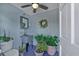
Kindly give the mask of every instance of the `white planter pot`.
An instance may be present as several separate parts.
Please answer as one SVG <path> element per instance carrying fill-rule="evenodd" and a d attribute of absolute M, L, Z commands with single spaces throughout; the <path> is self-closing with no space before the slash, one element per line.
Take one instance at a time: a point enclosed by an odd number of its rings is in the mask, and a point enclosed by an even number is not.
<path fill-rule="evenodd" d="M 47 49 L 48 54 L 52 56 L 53 55 L 56 53 L 56 47 L 54 46 L 48 46 L 48 51 Z"/>
<path fill-rule="evenodd" d="M 1 52 L 5 52 L 11 49 L 12 49 L 13 44 L 13 40 L 11 40 L 7 42 L 2 42 L 1 45 Z"/>
<path fill-rule="evenodd" d="M 39 53 L 38 54 L 35 50 L 35 55 L 38 56 L 43 56 L 43 53 L 45 52 Z"/>

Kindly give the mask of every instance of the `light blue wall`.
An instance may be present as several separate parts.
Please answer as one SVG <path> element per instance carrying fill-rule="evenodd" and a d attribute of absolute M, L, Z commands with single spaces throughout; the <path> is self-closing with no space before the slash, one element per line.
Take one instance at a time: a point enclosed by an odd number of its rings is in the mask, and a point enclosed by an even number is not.
<path fill-rule="evenodd" d="M 28 34 L 32 34 L 35 35 L 39 34 L 52 35 L 57 35 L 58 37 L 59 33 L 59 9 L 58 8 L 56 9 L 42 13 L 31 16 L 30 17 L 30 21 L 29 19 L 30 24 L 29 29 L 27 31 Z M 48 27 L 46 28 L 41 28 L 39 22 L 40 21 L 43 19 L 47 19 L 48 23 Z"/>
<path fill-rule="evenodd" d="M 13 45 L 14 43 L 14 48 L 18 48 L 21 42 L 20 38 L 21 34 L 20 31 L 21 33 L 20 24 L 20 16 L 23 15 L 23 12 L 15 7 L 9 4 L 0 4 L 0 35 L 3 35 L 4 31 L 5 28 L 6 33 L 8 36 L 12 36 L 14 38 L 14 42 Z"/>

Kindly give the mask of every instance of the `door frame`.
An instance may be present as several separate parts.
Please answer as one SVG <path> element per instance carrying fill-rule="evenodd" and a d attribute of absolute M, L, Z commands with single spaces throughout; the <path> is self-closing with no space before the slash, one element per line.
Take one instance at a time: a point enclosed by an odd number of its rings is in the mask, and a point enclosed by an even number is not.
<path fill-rule="evenodd" d="M 75 34 L 74 36 L 75 32 L 75 28 L 74 15 L 74 3 L 71 3 L 71 44 L 77 47 L 79 47 L 75 42 Z M 62 11 L 63 7 L 67 4 L 60 5 L 62 4 L 59 4 L 59 28 L 60 36 L 59 34 L 60 40 L 62 36 L 61 32 L 62 34 L 62 29 L 61 31 L 62 27 L 61 24 L 62 26 Z M 60 42 L 59 56 L 62 56 L 62 46 Z M 61 40 L 60 41 L 61 43 Z"/>

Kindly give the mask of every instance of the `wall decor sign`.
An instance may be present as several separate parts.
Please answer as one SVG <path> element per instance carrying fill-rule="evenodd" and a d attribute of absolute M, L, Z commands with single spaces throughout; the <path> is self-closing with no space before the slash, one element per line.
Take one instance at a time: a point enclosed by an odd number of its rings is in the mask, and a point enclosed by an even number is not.
<path fill-rule="evenodd" d="M 48 26 L 48 22 L 47 19 L 42 19 L 39 23 L 41 24 L 39 25 L 43 28 L 46 28 Z"/>
<path fill-rule="evenodd" d="M 21 29 L 27 29 L 29 26 L 29 19 L 25 17 L 21 16 L 20 17 L 20 25 Z"/>

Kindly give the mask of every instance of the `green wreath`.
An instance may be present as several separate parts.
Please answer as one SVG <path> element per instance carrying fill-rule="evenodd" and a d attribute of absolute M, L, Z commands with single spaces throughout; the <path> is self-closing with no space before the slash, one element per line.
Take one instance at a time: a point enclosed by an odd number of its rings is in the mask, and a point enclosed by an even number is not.
<path fill-rule="evenodd" d="M 48 21 L 46 19 L 42 19 L 39 23 L 41 24 L 39 25 L 43 28 L 46 28 L 48 25 Z"/>

